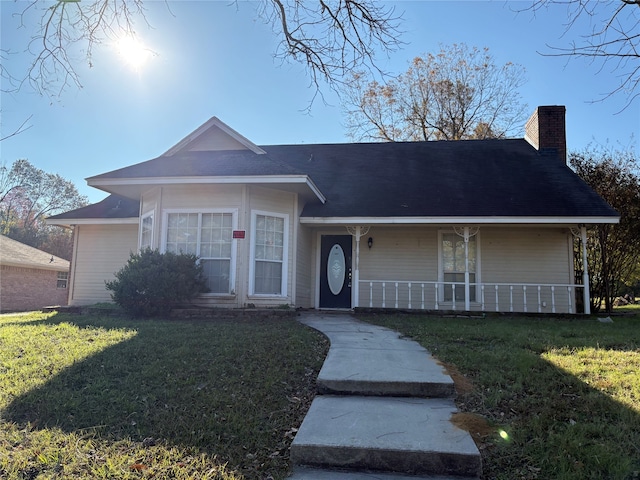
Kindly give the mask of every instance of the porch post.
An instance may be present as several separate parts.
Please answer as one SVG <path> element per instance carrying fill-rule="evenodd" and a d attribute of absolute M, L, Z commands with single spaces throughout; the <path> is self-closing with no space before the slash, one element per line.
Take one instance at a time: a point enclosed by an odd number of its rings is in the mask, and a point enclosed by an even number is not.
<path fill-rule="evenodd" d="M 580 231 L 582 247 L 583 278 L 583 291 L 584 313 L 588 315 L 592 314 L 591 313 L 590 308 L 590 300 L 589 277 L 588 271 L 587 250 L 587 241 L 586 228 L 585 224 L 580 226 Z"/>
<path fill-rule="evenodd" d="M 355 255 L 355 267 L 351 278 L 353 306 L 354 308 L 359 307 L 359 265 L 360 243 L 360 239 L 362 235 L 366 235 L 369 232 L 370 226 L 345 226 L 349 234 L 355 237 L 356 242 Z"/>
<path fill-rule="evenodd" d="M 465 284 L 464 286 L 465 290 L 465 310 L 470 312 L 470 288 L 469 279 L 470 281 L 469 272 L 469 227 L 465 225 L 464 230 L 465 259 L 465 267 L 464 278 Z"/>
<path fill-rule="evenodd" d="M 355 236 L 356 242 L 356 254 L 355 269 L 353 277 L 352 285 L 354 301 L 354 308 L 359 306 L 359 262 L 360 244 L 361 230 L 361 226 L 356 226 L 356 232 Z"/>

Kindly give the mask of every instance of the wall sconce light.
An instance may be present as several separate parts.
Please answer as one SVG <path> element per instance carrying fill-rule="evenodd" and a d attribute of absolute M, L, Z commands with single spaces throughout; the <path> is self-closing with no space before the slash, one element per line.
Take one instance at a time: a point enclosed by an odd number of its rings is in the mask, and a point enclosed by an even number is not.
<path fill-rule="evenodd" d="M 371 250 L 373 243 L 373 238 L 371 237 L 369 237 L 367 242 L 369 250 L 370 248 Z"/>

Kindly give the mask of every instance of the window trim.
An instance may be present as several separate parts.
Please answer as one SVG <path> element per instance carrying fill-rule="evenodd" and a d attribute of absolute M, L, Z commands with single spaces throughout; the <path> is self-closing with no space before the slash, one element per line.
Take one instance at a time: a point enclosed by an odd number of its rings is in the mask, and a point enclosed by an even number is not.
<path fill-rule="evenodd" d="M 250 255 L 249 278 L 249 295 L 253 297 L 266 298 L 277 298 L 279 299 L 288 297 L 288 281 L 289 259 L 289 214 L 283 213 L 258 210 L 251 210 L 251 232 Z M 255 242 L 257 238 L 256 229 L 256 223 L 258 215 L 280 218 L 284 219 L 283 242 L 282 276 L 281 281 L 281 291 L 280 295 L 255 293 L 255 267 L 256 263 L 255 252 Z"/>
<path fill-rule="evenodd" d="M 151 218 L 151 228 L 150 232 L 151 234 L 150 239 L 149 248 L 154 249 L 154 241 L 155 219 L 154 210 L 145 213 L 141 215 L 140 220 L 139 227 L 139 231 L 138 246 L 141 251 L 144 247 L 142 246 L 143 224 L 145 219 Z"/>
<path fill-rule="evenodd" d="M 182 208 L 168 208 L 162 210 L 161 239 L 161 245 L 160 252 L 166 253 L 167 236 L 168 218 L 169 214 L 198 214 L 198 229 L 201 230 L 202 214 L 232 214 L 232 230 L 238 230 L 238 209 L 226 208 L 210 208 L 206 209 Z M 236 274 L 237 254 L 238 246 L 237 241 L 232 234 L 231 245 L 231 250 L 229 284 L 229 292 L 212 292 L 200 294 L 200 295 L 214 297 L 227 297 L 236 295 Z M 199 241 L 198 243 L 198 251 L 199 249 Z"/>
<path fill-rule="evenodd" d="M 475 292 L 475 301 L 470 301 L 470 304 L 480 304 L 481 287 L 481 233 L 479 230 L 473 237 L 475 238 L 476 250 Z M 457 235 L 454 229 L 442 229 L 438 231 L 438 281 L 443 287 L 444 277 L 443 241 L 443 236 L 446 234 L 452 234 Z M 448 304 L 453 302 L 453 300 L 444 300 L 444 288 L 439 288 L 438 297 L 438 302 Z M 456 304 L 464 303 L 466 300 L 456 300 Z M 470 290 L 474 288 L 473 283 L 470 281 Z M 461 236 L 460 238 L 464 240 Z"/>

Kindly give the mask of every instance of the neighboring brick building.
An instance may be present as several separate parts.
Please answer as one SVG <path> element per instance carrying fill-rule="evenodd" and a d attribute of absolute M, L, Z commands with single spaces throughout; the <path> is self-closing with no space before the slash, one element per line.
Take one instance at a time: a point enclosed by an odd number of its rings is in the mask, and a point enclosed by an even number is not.
<path fill-rule="evenodd" d="M 4 236 L 0 236 L 0 312 L 38 310 L 45 306 L 58 305 L 67 305 L 68 281 L 70 262 Z"/>

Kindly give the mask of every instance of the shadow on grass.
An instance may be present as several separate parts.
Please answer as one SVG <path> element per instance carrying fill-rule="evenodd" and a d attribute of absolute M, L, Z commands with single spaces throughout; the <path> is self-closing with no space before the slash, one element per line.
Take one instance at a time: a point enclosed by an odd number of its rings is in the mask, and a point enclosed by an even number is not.
<path fill-rule="evenodd" d="M 257 469 L 268 471 L 286 471 L 291 428 L 300 424 L 315 390 L 315 379 L 326 353 L 326 340 L 294 320 L 244 321 L 199 321 L 131 320 L 123 318 L 100 318 L 59 314 L 43 321 L 19 323 L 21 326 L 69 323 L 88 332 L 101 329 L 127 329 L 136 331 L 136 335 L 69 366 L 40 386 L 12 400 L 2 413 L 3 419 L 29 429 L 57 428 L 67 432 L 92 431 L 102 439 L 113 440 L 130 439 L 134 441 L 182 446 L 220 457 L 232 467 L 247 473 Z M 57 348 L 65 348 L 64 342 L 57 343 Z"/>
<path fill-rule="evenodd" d="M 475 437 L 483 456 L 485 479 L 612 479 L 627 480 L 640 479 L 640 319 L 615 319 L 613 324 L 600 324 L 594 319 L 487 318 L 483 319 L 391 316 L 387 317 L 363 317 L 363 319 L 395 329 L 419 342 L 440 360 L 457 368 L 474 385 L 473 389 L 458 396 L 460 410 L 481 415 L 489 421 L 493 434 Z"/>

